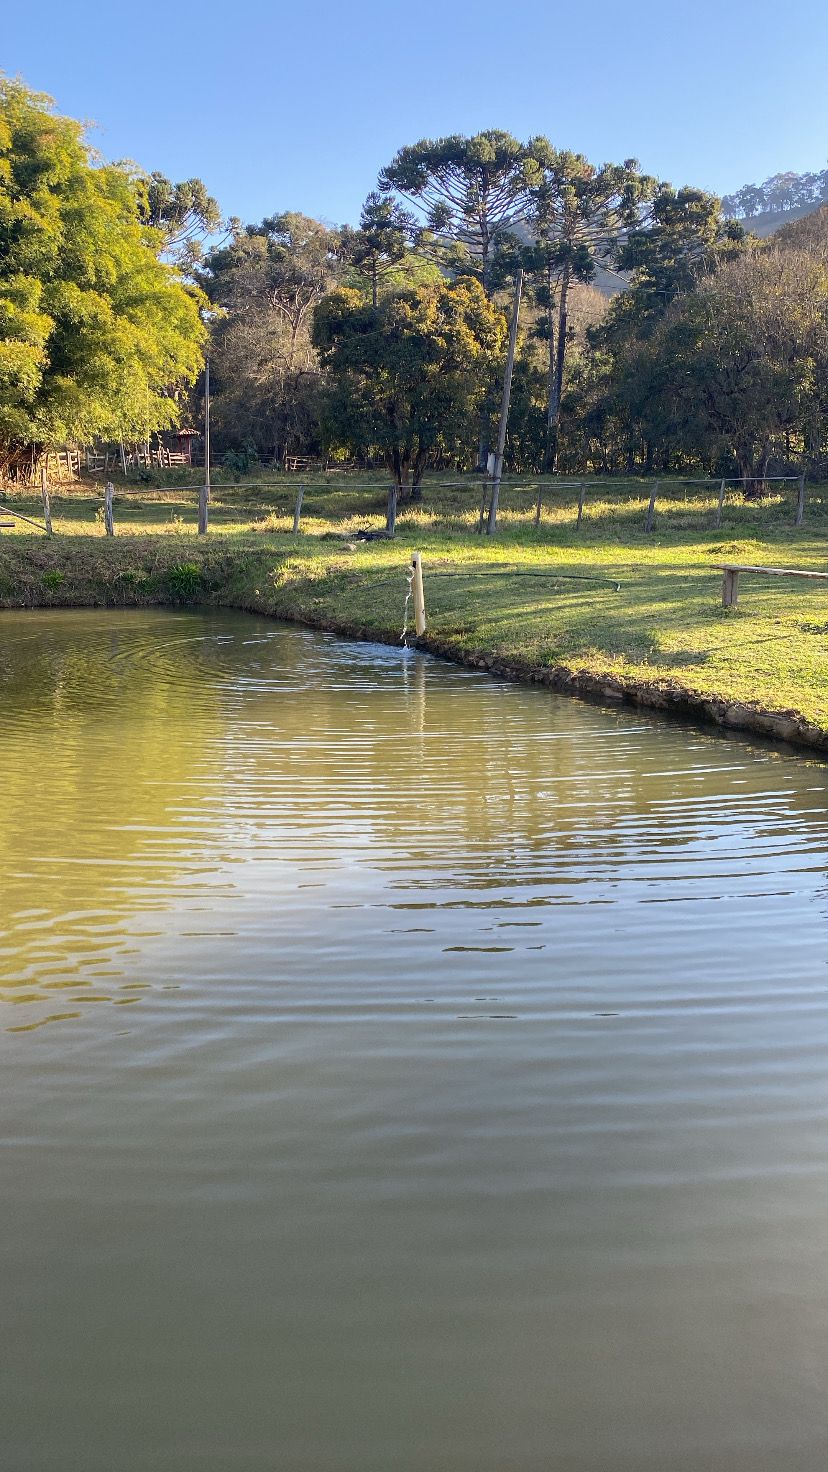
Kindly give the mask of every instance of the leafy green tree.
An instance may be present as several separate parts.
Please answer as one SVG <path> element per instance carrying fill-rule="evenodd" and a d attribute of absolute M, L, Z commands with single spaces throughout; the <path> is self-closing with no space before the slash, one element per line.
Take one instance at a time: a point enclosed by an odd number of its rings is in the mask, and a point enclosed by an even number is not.
<path fill-rule="evenodd" d="M 604 319 L 590 334 L 591 345 L 603 362 L 603 381 L 614 402 L 614 425 L 624 424 L 624 457 L 630 473 L 642 445 L 645 472 L 651 470 L 657 445 L 661 450 L 662 465 L 678 446 L 669 409 L 669 366 L 646 346 L 675 299 L 695 289 L 701 279 L 744 248 L 744 231 L 737 221 L 723 219 L 719 199 L 703 191 L 660 184 L 652 202 L 646 223 L 629 230 L 618 251 L 618 267 L 631 274 L 628 287 L 614 298 Z"/>
<path fill-rule="evenodd" d="M 340 234 L 304 215 L 287 212 L 245 228 L 237 225 L 229 242 L 209 252 L 198 278 L 219 312 L 213 328 L 211 353 L 214 423 L 219 442 L 235 450 L 251 442 L 263 458 L 281 459 L 285 453 L 315 453 L 319 447 L 319 363 L 310 337 L 314 305 L 335 285 L 340 274 Z"/>
<path fill-rule="evenodd" d="M 413 219 L 397 202 L 374 191 L 367 198 L 363 206 L 358 230 L 344 226 L 340 235 L 342 259 L 362 278 L 370 284 L 372 306 L 377 307 L 380 286 L 385 281 L 394 277 L 409 253 L 409 243 L 413 230 Z"/>
<path fill-rule="evenodd" d="M 722 218 L 721 200 L 713 195 L 687 186 L 676 191 L 669 184 L 661 183 L 653 200 L 646 225 L 637 226 L 627 233 L 617 254 L 619 269 L 632 274 L 630 297 L 640 324 L 657 320 L 676 297 L 692 289 L 703 275 L 713 270 L 729 254 L 735 254 L 744 242 L 744 229 L 738 222 Z"/>
<path fill-rule="evenodd" d="M 205 331 L 200 318 L 201 293 L 185 285 L 175 268 L 159 259 L 164 237 L 137 220 L 134 179 L 126 169 L 97 163 L 89 152 L 80 123 L 56 115 L 49 100 L 13 80 L 0 80 L 0 469 L 9 473 L 34 460 L 44 445 L 141 435 L 177 422 L 176 388 L 194 380 L 201 363 Z"/>
<path fill-rule="evenodd" d="M 393 476 L 388 509 L 388 530 L 394 529 L 398 493 L 418 492 L 425 467 L 439 450 L 454 451 L 461 445 L 505 343 L 505 321 L 476 281 L 466 278 L 393 292 L 381 297 L 376 307 L 365 302 L 357 292 L 343 287 L 325 298 L 315 311 L 314 341 L 328 376 L 323 399 L 323 422 L 328 441 L 350 449 L 378 449 Z"/>
<path fill-rule="evenodd" d="M 801 444 L 824 436 L 828 395 L 828 266 L 804 252 L 763 248 L 748 251 L 729 261 L 674 303 L 645 349 L 661 376 L 662 416 L 671 423 L 682 447 L 710 458 L 722 450 L 733 457 L 750 495 L 760 494 L 775 440 L 794 437 Z M 633 354 L 632 373 L 640 367 Z"/>
<path fill-rule="evenodd" d="M 535 137 L 527 147 L 536 171 L 531 191 L 531 230 L 533 245 L 526 262 L 541 281 L 540 303 L 546 307 L 546 333 L 548 340 L 548 388 L 546 470 L 557 469 L 561 408 L 569 337 L 568 332 L 569 293 L 572 282 L 592 282 L 599 266 L 612 266 L 627 232 L 640 223 L 642 206 L 653 196 L 656 180 L 642 174 L 636 160 L 594 167 L 583 155 L 557 150 L 544 137 Z"/>

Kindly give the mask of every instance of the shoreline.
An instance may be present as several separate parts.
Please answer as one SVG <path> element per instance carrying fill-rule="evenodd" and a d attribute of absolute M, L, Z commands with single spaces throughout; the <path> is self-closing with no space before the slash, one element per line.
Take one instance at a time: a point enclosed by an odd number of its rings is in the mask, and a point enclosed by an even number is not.
<path fill-rule="evenodd" d="M 533 664 L 472 655 L 427 634 L 421 637 L 410 636 L 409 647 L 462 666 L 525 684 L 539 684 L 557 693 L 594 703 L 622 704 L 647 710 L 706 729 L 713 727 L 725 732 L 759 737 L 776 745 L 785 745 L 807 754 L 828 756 L 828 732 L 808 722 L 796 712 L 767 710 L 762 707 L 700 694 L 672 682 L 645 682 L 583 669 L 571 670 L 561 665 L 544 668 Z M 395 646 L 402 641 L 370 631 L 363 626 L 352 626 L 329 619 L 314 620 L 306 616 L 292 617 L 280 613 L 273 616 L 310 628 L 349 638 Z M 234 604 L 240 611 L 262 613 L 262 608 Z"/>
<path fill-rule="evenodd" d="M 309 587 L 318 594 L 320 583 L 268 582 L 266 594 L 253 584 L 265 582 L 265 570 L 256 559 L 288 561 L 294 549 L 257 546 L 231 549 L 217 545 L 196 552 L 188 538 L 186 552 L 192 561 L 182 562 L 183 547 L 172 540 L 154 538 L 151 559 L 146 545 L 130 547 L 125 537 L 114 544 L 122 554 L 142 553 L 150 565 L 139 572 L 87 554 L 91 551 L 51 541 L 45 561 L 38 553 L 47 550 L 40 540 L 34 553 L 15 539 L 0 548 L 0 609 L 169 607 L 206 608 L 224 607 L 274 618 L 350 638 L 393 646 L 401 644 L 400 635 L 385 624 L 380 613 L 376 624 L 354 621 L 317 606 L 323 599 L 306 596 Z M 408 636 L 409 646 L 468 668 L 594 702 L 628 705 L 683 721 L 697 727 L 753 736 L 812 755 L 828 756 L 828 730 L 812 722 L 795 709 L 775 709 L 752 702 L 696 691 L 671 678 L 648 680 L 561 662 L 543 665 L 531 660 L 468 646 L 445 635 L 426 633 L 423 637 Z M 189 586 L 181 574 L 186 568 L 193 573 Z M 239 588 L 240 577 L 250 588 Z"/>

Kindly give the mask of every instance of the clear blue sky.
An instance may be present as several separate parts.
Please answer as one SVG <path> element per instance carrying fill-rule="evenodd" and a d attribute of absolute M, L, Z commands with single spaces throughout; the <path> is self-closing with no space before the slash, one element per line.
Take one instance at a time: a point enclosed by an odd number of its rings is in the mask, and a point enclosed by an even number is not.
<path fill-rule="evenodd" d="M 395 6 L 392 0 L 238 0 L 204 4 L 68 0 L 6 0 L 0 68 L 55 97 L 61 111 L 96 122 L 93 141 L 110 158 L 128 157 L 177 179 L 200 174 L 226 213 L 252 220 L 281 209 L 297 209 L 335 223 L 356 219 L 362 199 L 399 146 L 425 137 L 497 126 L 523 137 L 545 132 L 556 145 L 581 151 L 597 162 L 637 156 L 648 173 L 725 192 L 779 171 L 824 168 L 828 159 L 828 4 L 823 0 L 615 0 L 499 2 L 480 0 L 427 0 Z"/>

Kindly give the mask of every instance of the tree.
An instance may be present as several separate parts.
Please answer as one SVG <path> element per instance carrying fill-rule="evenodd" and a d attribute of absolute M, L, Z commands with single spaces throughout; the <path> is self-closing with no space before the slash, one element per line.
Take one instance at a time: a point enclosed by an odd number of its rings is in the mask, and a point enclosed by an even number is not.
<path fill-rule="evenodd" d="M 828 266 L 802 251 L 759 247 L 724 263 L 716 273 L 702 280 L 694 291 L 677 300 L 653 337 L 651 350 L 663 366 L 664 392 L 669 395 L 669 417 L 683 446 L 707 455 L 723 449 L 734 457 L 749 496 L 761 494 L 774 439 L 793 435 L 816 442 L 824 430 L 826 407 L 825 381 L 828 374 Z"/>
<path fill-rule="evenodd" d="M 395 201 L 375 191 L 369 194 L 363 206 L 358 230 L 345 225 L 340 233 L 342 259 L 370 283 L 372 306 L 377 307 L 380 284 L 397 273 L 409 251 L 409 242 L 413 229 L 413 218 Z"/>
<path fill-rule="evenodd" d="M 191 270 L 202 259 L 204 240 L 219 229 L 222 223 L 221 208 L 198 177 L 175 183 L 159 172 L 139 173 L 136 177 L 136 193 L 139 218 L 143 224 L 160 231 L 164 237 L 165 251 L 182 269 Z"/>
<path fill-rule="evenodd" d="M 134 179 L 125 168 L 98 164 L 89 152 L 81 124 L 56 114 L 49 99 L 4 79 L 0 83 L 0 469 L 12 473 L 36 459 L 44 445 L 144 434 L 176 422 L 175 387 L 192 382 L 200 368 L 205 331 L 200 316 L 201 293 L 184 284 L 176 268 L 158 259 L 164 243 L 159 232 L 138 223 Z"/>
<path fill-rule="evenodd" d="M 314 306 L 330 288 L 338 266 L 340 247 L 340 233 L 301 213 L 285 212 L 265 219 L 259 225 L 237 228 L 230 244 L 210 253 L 206 262 L 207 274 L 202 278 L 209 291 L 213 282 L 245 268 L 245 289 L 266 297 L 288 328 L 290 344 L 289 355 L 292 365 L 298 350 L 300 335 L 309 325 Z"/>
<path fill-rule="evenodd" d="M 262 456 L 278 459 L 290 452 L 315 452 L 318 448 L 319 363 L 310 336 L 313 307 L 335 285 L 340 268 L 340 234 L 301 214 L 283 213 L 254 226 L 236 227 L 230 242 L 209 252 L 199 278 L 211 300 L 221 311 L 212 331 L 214 422 L 221 440 L 236 449 L 251 443 Z"/>
<path fill-rule="evenodd" d="M 687 186 L 675 191 L 670 184 L 661 183 L 650 206 L 648 224 L 630 229 L 621 245 L 617 257 L 619 269 L 632 274 L 631 294 L 635 297 L 639 318 L 653 320 L 663 315 L 672 300 L 693 288 L 702 275 L 713 270 L 726 254 L 737 252 L 744 240 L 744 230 L 736 221 L 723 219 L 720 200 L 714 195 Z"/>
<path fill-rule="evenodd" d="M 387 293 L 375 307 L 366 303 L 357 292 L 343 287 L 325 298 L 315 311 L 313 339 L 329 379 L 323 397 L 323 422 L 329 440 L 353 449 L 377 448 L 394 476 L 388 506 L 388 529 L 394 529 L 398 493 L 418 492 L 425 467 L 438 450 L 456 450 L 461 444 L 503 348 L 506 323 L 476 281 L 466 278 Z"/>
<path fill-rule="evenodd" d="M 568 339 L 569 290 L 573 281 L 588 282 L 594 278 L 597 267 L 613 264 L 626 233 L 640 222 L 642 205 L 653 196 L 655 180 L 642 174 L 635 160 L 595 167 L 583 155 L 557 151 L 543 136 L 531 140 L 528 149 L 536 169 L 531 191 L 533 248 L 528 263 L 541 277 L 547 314 L 548 370 L 547 446 L 544 469 L 553 471 L 557 468 L 560 419 Z"/>
<path fill-rule="evenodd" d="M 435 140 L 425 139 L 399 150 L 393 161 L 380 172 L 379 188 L 382 193 L 397 192 L 419 210 L 422 223 L 420 241 L 422 248 L 433 251 L 439 259 L 476 277 L 490 295 L 495 257 L 500 246 L 529 215 L 528 185 L 535 176 L 535 164 L 523 145 L 509 133 L 489 129 L 472 137 L 456 135 Z"/>
<path fill-rule="evenodd" d="M 379 186 L 382 193 L 397 192 L 420 212 L 421 226 L 417 237 L 418 248 L 452 274 L 463 273 L 477 278 L 489 298 L 501 282 L 496 273 L 497 257 L 528 217 L 530 203 L 528 189 L 538 171 L 534 160 L 523 145 L 509 133 L 499 130 L 486 130 L 471 137 L 455 135 L 435 140 L 425 139 L 401 149 L 390 164 L 380 172 Z M 478 465 L 482 469 L 486 464 L 488 424 L 494 400 L 494 383 L 481 403 L 479 430 Z"/>
<path fill-rule="evenodd" d="M 744 248 L 744 232 L 738 222 L 722 219 L 720 200 L 702 191 L 660 184 L 650 207 L 646 223 L 629 230 L 616 255 L 619 268 L 631 274 L 627 288 L 614 297 L 605 318 L 589 335 L 590 344 L 603 365 L 600 377 L 615 406 L 612 421 L 615 430 L 623 426 L 625 459 L 630 473 L 643 443 L 644 469 L 650 470 L 656 445 L 670 455 L 676 440 L 670 429 L 670 416 L 661 414 L 666 401 L 661 389 L 670 368 L 646 346 L 673 301 L 694 288 L 700 279 Z M 593 374 L 589 382 L 594 393 L 598 380 Z"/>

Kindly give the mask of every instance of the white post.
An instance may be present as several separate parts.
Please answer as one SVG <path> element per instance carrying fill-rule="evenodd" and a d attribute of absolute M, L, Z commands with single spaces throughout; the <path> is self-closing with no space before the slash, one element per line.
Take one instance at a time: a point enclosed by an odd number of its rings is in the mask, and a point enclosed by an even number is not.
<path fill-rule="evenodd" d="M 205 476 L 206 501 L 210 502 L 210 360 L 208 355 L 205 361 Z"/>
<path fill-rule="evenodd" d="M 210 500 L 210 361 L 208 356 L 205 361 L 204 425 L 205 465 L 204 483 L 199 492 L 198 515 L 198 535 L 206 535 L 208 528 L 208 504 Z"/>
<path fill-rule="evenodd" d="M 426 631 L 426 619 L 423 577 L 421 557 L 418 551 L 412 554 L 412 565 L 413 573 L 412 586 L 416 634 L 421 637 Z"/>

